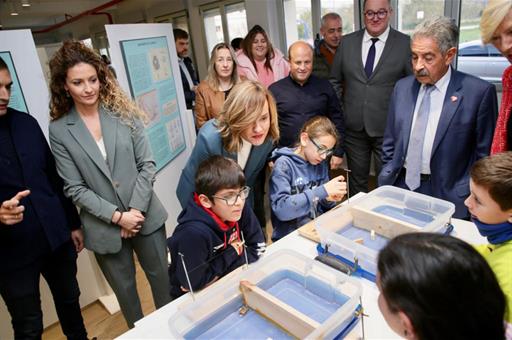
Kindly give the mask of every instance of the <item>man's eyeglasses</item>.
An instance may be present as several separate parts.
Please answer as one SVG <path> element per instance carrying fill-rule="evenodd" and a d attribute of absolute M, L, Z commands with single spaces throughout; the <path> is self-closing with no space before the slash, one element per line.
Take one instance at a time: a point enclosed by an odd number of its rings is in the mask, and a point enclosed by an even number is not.
<path fill-rule="evenodd" d="M 379 19 L 383 19 L 387 16 L 388 12 L 388 11 L 384 9 L 380 9 L 382 10 L 376 11 L 369 10 L 364 13 L 367 19 L 373 19 L 376 15 Z"/>
<path fill-rule="evenodd" d="M 226 205 L 230 206 L 234 206 L 238 200 L 238 198 L 239 198 L 245 201 L 248 197 L 250 192 L 250 187 L 246 186 L 244 186 L 238 193 L 234 193 L 228 194 L 223 197 L 217 196 L 213 196 L 211 197 L 216 198 L 225 201 Z"/>
<path fill-rule="evenodd" d="M 327 147 L 321 146 L 310 137 L 309 138 L 310 140 L 317 149 L 317 153 L 321 156 L 329 157 L 329 156 L 333 154 L 334 150 L 334 148 L 330 149 L 325 148 Z"/>

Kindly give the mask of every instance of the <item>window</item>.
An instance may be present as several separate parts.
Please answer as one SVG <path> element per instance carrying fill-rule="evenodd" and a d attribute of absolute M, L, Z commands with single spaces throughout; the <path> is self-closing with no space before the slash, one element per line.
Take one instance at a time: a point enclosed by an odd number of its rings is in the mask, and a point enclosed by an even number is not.
<path fill-rule="evenodd" d="M 445 0 L 398 0 L 398 8 L 394 10 L 398 20 L 398 30 L 406 34 L 410 35 L 416 26 L 425 19 L 435 16 L 440 16 L 444 15 Z"/>
<path fill-rule="evenodd" d="M 464 43 L 466 42 L 480 40 L 480 31 L 479 27 L 481 14 L 486 5 L 487 1 L 475 0 L 464 0 L 461 5 L 461 11 L 460 30 L 459 43 Z"/>
<path fill-rule="evenodd" d="M 246 16 L 246 12 L 245 8 L 244 3 L 238 3 L 240 4 L 229 5 L 225 7 L 226 14 L 227 20 L 228 32 L 229 42 L 233 39 L 238 37 L 243 38 L 247 35 L 248 31 Z"/>
<path fill-rule="evenodd" d="M 495 84 L 497 88 L 499 97 L 501 90 L 501 78 L 504 71 L 510 64 L 492 44 L 482 45 L 480 33 L 480 20 L 482 12 L 488 1 L 476 0 L 465 0 L 461 2 L 460 19 L 459 50 L 457 64 L 457 70 L 474 75 Z"/>
<path fill-rule="evenodd" d="M 334 12 L 340 15 L 342 19 L 343 31 L 344 35 L 352 32 L 355 30 L 354 21 L 354 0 L 321 0 L 321 16 L 325 15 L 325 14 L 330 12 Z"/>
<path fill-rule="evenodd" d="M 224 0 L 226 1 L 218 1 L 213 5 L 206 5 L 200 8 L 202 15 L 204 32 L 207 44 L 207 56 L 209 57 L 211 51 L 216 44 L 220 42 L 225 42 L 229 43 L 233 38 L 240 37 L 245 37 L 248 31 L 247 27 L 246 12 L 244 2 Z"/>
<path fill-rule="evenodd" d="M 216 44 L 220 42 L 224 41 L 221 17 L 220 10 L 218 8 L 210 10 L 203 12 L 203 19 L 204 25 L 207 44 L 208 51 L 211 51 Z"/>
<path fill-rule="evenodd" d="M 285 19 L 286 42 L 288 47 L 294 42 L 298 40 L 304 40 L 309 42 L 313 47 L 314 37 L 312 26 L 312 21 L 311 0 L 283 0 Z"/>

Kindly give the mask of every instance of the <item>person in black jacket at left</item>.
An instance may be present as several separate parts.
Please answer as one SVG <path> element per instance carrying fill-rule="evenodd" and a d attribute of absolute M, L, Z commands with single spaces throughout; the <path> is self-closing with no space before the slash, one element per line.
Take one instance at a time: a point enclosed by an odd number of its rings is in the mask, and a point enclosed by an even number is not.
<path fill-rule="evenodd" d="M 188 57 L 189 41 L 189 36 L 187 32 L 181 29 L 177 28 L 172 30 L 173 32 L 180 70 L 181 77 L 187 110 L 193 109 L 195 98 L 195 92 L 196 88 L 199 83 L 197 74 L 190 57 Z"/>
<path fill-rule="evenodd" d="M 48 284 L 52 293 L 57 313 L 64 333 L 68 339 L 88 339 L 80 310 L 79 299 L 80 292 L 76 278 L 77 268 L 76 261 L 77 255 L 83 248 L 83 239 L 79 217 L 75 208 L 63 194 L 63 182 L 57 173 L 53 157 L 44 135 L 37 122 L 32 116 L 7 107 L 11 92 L 12 80 L 6 63 L 0 57 L 0 257 L 2 261 L 0 265 L 0 294 L 4 300 L 11 316 L 15 339 L 40 339 L 43 331 L 43 324 L 39 286 L 40 274 L 44 277 Z"/>
<path fill-rule="evenodd" d="M 171 264 L 169 268 L 169 273 L 171 288 L 171 296 L 176 298 L 190 290 L 185 272 L 187 271 L 193 291 L 204 288 L 245 263 L 247 258 L 248 263 L 256 262 L 264 252 L 266 247 L 264 237 L 258 221 L 249 204 L 245 204 L 249 194 L 250 188 L 245 185 L 245 179 L 243 171 L 235 161 L 221 156 L 212 156 L 200 164 L 195 179 L 195 185 L 196 191 L 178 218 L 178 225 L 173 234 L 167 241 L 171 256 Z"/>

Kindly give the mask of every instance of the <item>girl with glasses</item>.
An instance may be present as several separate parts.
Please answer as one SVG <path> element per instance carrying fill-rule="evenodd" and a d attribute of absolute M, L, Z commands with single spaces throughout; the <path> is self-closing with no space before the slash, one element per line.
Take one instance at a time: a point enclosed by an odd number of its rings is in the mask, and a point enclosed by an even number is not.
<path fill-rule="evenodd" d="M 283 147 L 274 151 L 271 159 L 276 159 L 270 179 L 270 186 L 271 216 L 273 228 L 272 240 L 276 241 L 313 219 L 318 215 L 332 208 L 346 193 L 346 184 L 342 175 L 329 181 L 327 159 L 333 152 L 339 137 L 337 130 L 333 123 L 326 116 L 316 116 L 305 123 L 301 130 L 298 143 L 295 148 Z"/>

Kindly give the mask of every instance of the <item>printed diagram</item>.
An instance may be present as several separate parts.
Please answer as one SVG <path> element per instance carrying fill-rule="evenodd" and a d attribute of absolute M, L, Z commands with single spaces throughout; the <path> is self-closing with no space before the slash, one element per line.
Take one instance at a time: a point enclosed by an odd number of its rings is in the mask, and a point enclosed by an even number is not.
<path fill-rule="evenodd" d="M 168 56 L 168 51 L 164 48 L 154 48 L 149 50 L 148 55 L 150 61 L 151 69 L 151 73 L 153 81 L 156 82 L 167 79 L 171 76 L 171 69 L 170 62 Z"/>
<path fill-rule="evenodd" d="M 162 111 L 162 115 L 169 115 L 177 111 L 177 103 L 176 98 L 175 98 L 170 101 L 166 103 L 163 104 Z"/>
<path fill-rule="evenodd" d="M 159 107 L 158 94 L 157 90 L 152 90 L 142 94 L 137 97 L 136 101 L 138 105 L 147 115 L 150 125 L 154 122 L 158 121 L 160 112 Z"/>
<path fill-rule="evenodd" d="M 182 130 L 180 118 L 178 115 L 176 118 L 170 120 L 166 125 L 167 125 L 169 140 L 169 144 L 172 151 L 175 151 L 183 147 L 185 143 L 184 140 L 184 136 Z"/>

